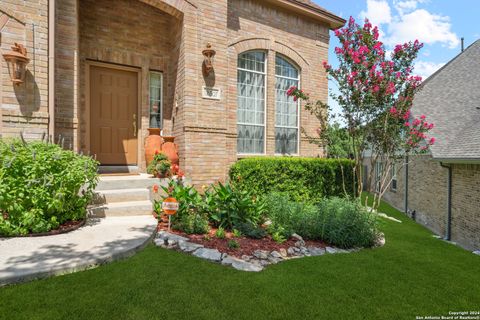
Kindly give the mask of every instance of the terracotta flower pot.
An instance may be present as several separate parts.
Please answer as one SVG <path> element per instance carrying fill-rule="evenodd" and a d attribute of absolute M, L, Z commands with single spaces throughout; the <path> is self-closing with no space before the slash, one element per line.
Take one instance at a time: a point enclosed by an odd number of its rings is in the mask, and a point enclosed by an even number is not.
<path fill-rule="evenodd" d="M 175 137 L 171 136 L 164 136 L 163 138 L 164 142 L 162 145 L 161 152 L 165 154 L 171 162 L 173 164 L 179 164 L 178 147 L 174 142 Z"/>
<path fill-rule="evenodd" d="M 163 139 L 160 135 L 160 129 L 158 128 L 149 128 L 148 131 L 149 131 L 149 135 L 145 140 L 145 156 L 146 164 L 148 167 L 149 163 L 153 160 L 156 151 L 161 151 L 163 140 Z"/>

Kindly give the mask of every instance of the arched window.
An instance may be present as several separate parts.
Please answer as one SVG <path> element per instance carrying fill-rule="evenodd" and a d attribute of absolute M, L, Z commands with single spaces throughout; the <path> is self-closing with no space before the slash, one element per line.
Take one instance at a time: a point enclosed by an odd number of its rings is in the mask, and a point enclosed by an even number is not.
<path fill-rule="evenodd" d="M 238 133 L 237 142 L 237 152 L 240 154 L 263 154 L 265 151 L 265 108 L 266 60 L 266 53 L 262 51 L 249 51 L 238 55 L 238 68 L 237 89 L 238 95 L 237 118 L 237 129 Z"/>
<path fill-rule="evenodd" d="M 289 88 L 293 86 L 299 87 L 300 77 L 298 68 L 296 67 L 283 56 L 276 54 L 275 77 L 275 125 L 275 153 L 280 154 L 298 154 L 299 144 L 299 101 L 294 101 L 292 97 L 288 97 L 286 93 Z"/>

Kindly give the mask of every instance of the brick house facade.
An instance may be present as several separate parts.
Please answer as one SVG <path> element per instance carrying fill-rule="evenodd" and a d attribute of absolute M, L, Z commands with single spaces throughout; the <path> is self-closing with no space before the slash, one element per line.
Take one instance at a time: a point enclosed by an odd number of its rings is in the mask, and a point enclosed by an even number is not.
<path fill-rule="evenodd" d="M 283 99 L 284 87 L 293 83 L 311 93 L 312 98 L 326 101 L 328 93 L 326 76 L 321 64 L 328 58 L 329 30 L 343 26 L 344 20 L 307 0 L 119 0 L 115 1 L 101 0 L 24 1 L 6 0 L 0 4 L 1 37 L 0 42 L 2 53 L 16 41 L 25 45 L 30 59 L 25 84 L 13 87 L 4 60 L 1 64 L 0 102 L 0 134 L 5 137 L 16 136 L 22 131 L 27 138 L 36 139 L 47 133 L 66 147 L 81 152 L 94 154 L 96 149 L 123 148 L 128 151 L 124 165 L 134 165 L 141 171 L 145 171 L 144 142 L 150 126 L 161 126 L 165 135 L 173 135 L 179 147 L 180 165 L 196 184 L 225 179 L 230 165 L 238 159 L 253 154 L 272 155 L 285 153 L 304 156 L 322 156 L 322 151 L 299 136 L 301 127 L 311 134 L 318 126 L 317 120 L 292 103 Z M 202 72 L 203 52 L 209 42 L 216 53 L 213 63 L 214 71 L 207 75 Z M 101 123 L 104 115 L 110 122 Z"/>
<path fill-rule="evenodd" d="M 420 223 L 447 240 L 451 240 L 468 249 L 475 250 L 480 249 L 480 129 L 480 110 L 478 106 L 480 101 L 480 40 L 477 40 L 463 52 L 426 80 L 415 97 L 412 111 L 418 116 L 425 113 L 428 121 L 435 124 L 432 134 L 437 140 L 427 155 L 409 157 L 407 161 L 397 164 L 397 171 L 390 173 L 395 176 L 395 181 L 384 195 L 384 199 L 397 208 L 414 217 Z M 372 170 L 367 156 L 364 163 L 368 170 Z M 374 191 L 374 186 L 370 186 L 370 190 Z"/>

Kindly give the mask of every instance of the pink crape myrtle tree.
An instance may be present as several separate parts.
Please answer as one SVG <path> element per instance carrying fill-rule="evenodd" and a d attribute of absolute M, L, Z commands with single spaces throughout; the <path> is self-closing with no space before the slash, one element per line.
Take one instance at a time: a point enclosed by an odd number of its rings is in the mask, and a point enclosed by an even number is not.
<path fill-rule="evenodd" d="M 351 16 L 345 28 L 335 30 L 335 36 L 339 39 L 340 45 L 334 49 L 339 62 L 338 67 L 334 68 L 326 62 L 323 63 L 327 75 L 338 87 L 339 94 L 330 92 L 331 97 L 339 104 L 341 111 L 339 115 L 347 127 L 355 162 L 355 188 L 354 192 L 358 197 L 363 190 L 364 174 L 363 168 L 365 153 L 369 153 L 370 168 L 382 168 L 378 170 L 370 170 L 365 180 L 368 188 L 372 187 L 372 181 L 375 186 L 374 190 L 373 209 L 377 208 L 384 193 L 389 187 L 393 177 L 392 168 L 399 171 L 404 164 L 403 160 L 406 154 L 414 155 L 428 152 L 429 147 L 435 142 L 435 138 L 429 136 L 429 132 L 433 127 L 433 123 L 428 123 L 425 114 L 415 119 L 411 111 L 413 98 L 421 83 L 422 78 L 413 74 L 413 63 L 423 45 L 417 40 L 396 46 L 391 54 L 387 54 L 384 44 L 379 40 L 378 28 L 372 26 L 367 18 L 361 27 Z M 322 136 L 328 123 L 328 105 L 322 101 L 312 102 L 307 94 L 293 86 L 286 93 L 295 100 L 303 100 L 305 108 L 320 120 L 319 136 L 317 140 L 324 140 L 329 137 Z M 309 137 L 310 142 L 316 139 Z"/>

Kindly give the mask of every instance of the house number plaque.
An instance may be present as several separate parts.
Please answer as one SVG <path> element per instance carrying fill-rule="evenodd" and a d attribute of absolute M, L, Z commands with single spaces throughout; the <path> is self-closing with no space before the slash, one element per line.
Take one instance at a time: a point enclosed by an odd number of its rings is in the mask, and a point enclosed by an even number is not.
<path fill-rule="evenodd" d="M 207 99 L 220 100 L 221 95 L 221 91 L 220 89 L 215 87 L 211 87 L 203 86 L 202 89 L 202 97 Z"/>

